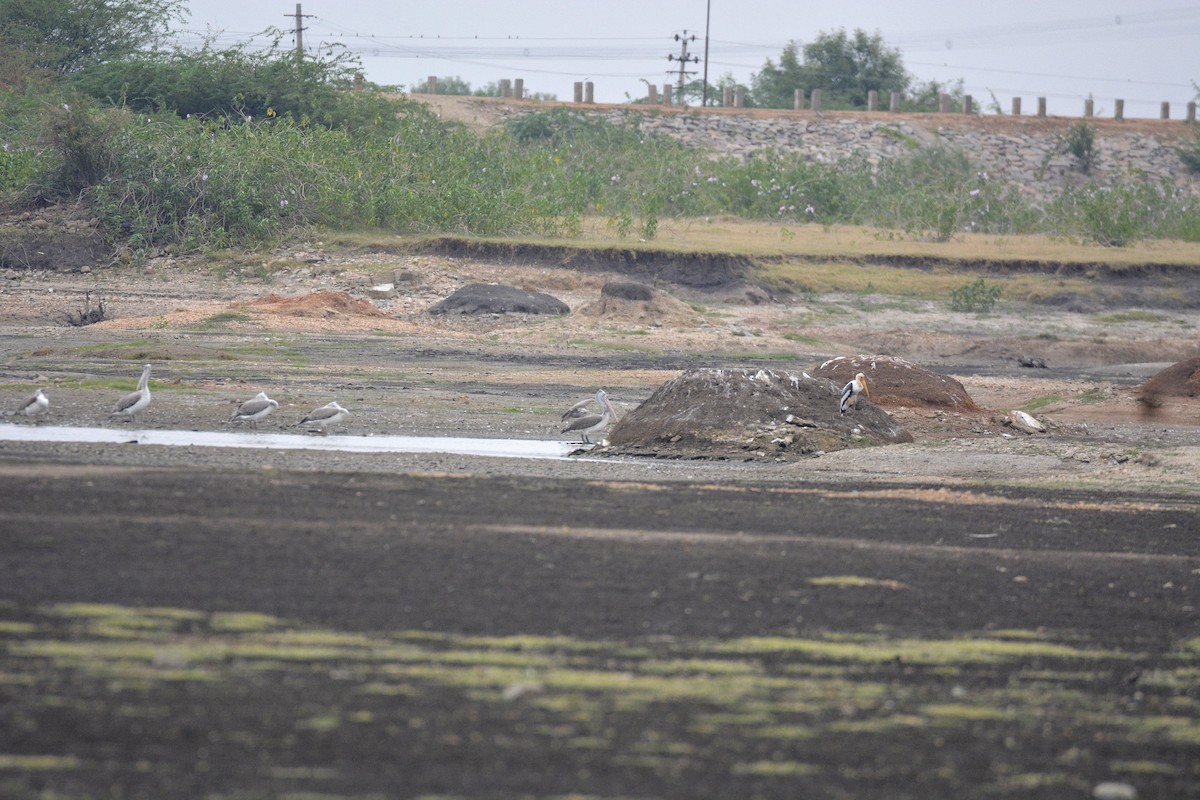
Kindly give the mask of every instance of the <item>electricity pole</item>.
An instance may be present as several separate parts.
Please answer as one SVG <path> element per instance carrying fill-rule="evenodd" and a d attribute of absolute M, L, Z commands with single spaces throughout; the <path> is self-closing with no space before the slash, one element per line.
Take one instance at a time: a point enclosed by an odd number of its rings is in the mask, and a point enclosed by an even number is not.
<path fill-rule="evenodd" d="M 302 33 L 304 29 L 302 23 L 302 19 L 313 16 L 302 14 L 302 4 L 297 1 L 294 15 L 286 14 L 284 16 L 294 16 L 294 32 L 297 61 L 302 60 L 304 51 Z"/>
<path fill-rule="evenodd" d="M 689 56 L 687 50 L 689 40 L 693 42 L 698 38 L 693 34 L 689 38 L 686 30 L 681 34 L 675 34 L 674 39 L 682 44 L 680 55 L 668 54 L 668 61 L 678 60 L 680 64 L 678 71 L 677 94 L 680 104 L 684 103 L 685 76 L 696 74 L 686 70 L 686 64 L 691 63 L 698 63 L 700 59 L 696 56 Z"/>
<path fill-rule="evenodd" d="M 709 43 L 709 31 L 711 15 L 711 0 L 707 0 L 706 7 L 706 19 L 704 57 L 703 84 L 702 107 L 707 107 L 708 103 L 708 90 L 709 86 L 708 81 Z"/>

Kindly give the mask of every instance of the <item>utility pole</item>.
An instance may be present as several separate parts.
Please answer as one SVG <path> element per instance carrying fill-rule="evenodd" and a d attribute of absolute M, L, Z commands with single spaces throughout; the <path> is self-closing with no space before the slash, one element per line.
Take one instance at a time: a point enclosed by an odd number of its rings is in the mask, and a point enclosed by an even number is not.
<path fill-rule="evenodd" d="M 706 7 L 706 19 L 704 57 L 702 108 L 708 106 L 708 92 L 709 88 L 708 77 L 709 49 L 709 34 L 711 15 L 711 0 L 707 0 Z"/>
<path fill-rule="evenodd" d="M 306 15 L 302 13 L 302 4 L 297 1 L 294 15 L 286 14 L 284 16 L 294 16 L 294 32 L 297 61 L 302 60 L 304 51 L 302 34 L 304 29 L 302 22 L 303 19 L 315 15 Z"/>
<path fill-rule="evenodd" d="M 689 40 L 693 42 L 698 38 L 693 34 L 689 37 L 685 29 L 682 34 L 675 34 L 674 39 L 681 43 L 681 51 L 679 55 L 667 54 L 668 61 L 679 61 L 677 85 L 677 95 L 680 99 L 679 103 L 683 103 L 685 80 L 685 76 L 695 74 L 695 72 L 686 71 L 686 64 L 699 62 L 698 56 L 689 56 L 687 50 Z"/>

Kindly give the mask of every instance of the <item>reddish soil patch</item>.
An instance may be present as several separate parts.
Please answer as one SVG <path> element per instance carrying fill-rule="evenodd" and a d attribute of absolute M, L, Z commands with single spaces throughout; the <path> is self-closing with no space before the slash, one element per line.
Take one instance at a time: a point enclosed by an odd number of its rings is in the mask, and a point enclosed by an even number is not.
<path fill-rule="evenodd" d="M 387 317 L 388 315 L 365 298 L 356 298 L 345 292 L 335 291 L 321 291 L 294 297 L 287 297 L 271 294 L 249 305 L 252 309 L 303 317 L 320 317 L 341 314 L 371 317 Z"/>

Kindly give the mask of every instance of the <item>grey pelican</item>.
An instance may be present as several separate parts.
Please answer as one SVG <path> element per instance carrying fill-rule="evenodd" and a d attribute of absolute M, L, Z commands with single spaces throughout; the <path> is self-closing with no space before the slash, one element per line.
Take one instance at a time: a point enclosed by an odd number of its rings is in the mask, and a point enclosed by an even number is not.
<path fill-rule="evenodd" d="M 327 427 L 340 423 L 350 412 L 336 401 L 332 401 L 326 405 L 310 411 L 296 426 L 309 425 L 317 427 L 323 433 L 327 433 Z"/>
<path fill-rule="evenodd" d="M 32 418 L 36 418 L 48 413 L 49 401 L 43 390 L 44 389 L 38 388 L 35 393 L 27 398 L 17 409 L 14 413 L 23 415 Z"/>
<path fill-rule="evenodd" d="M 569 420 L 577 419 L 588 416 L 594 413 L 586 407 L 594 401 L 594 398 L 588 398 L 577 403 L 567 410 L 561 417 L 561 421 L 565 423 Z"/>
<path fill-rule="evenodd" d="M 560 433 L 577 432 L 581 435 L 582 444 L 592 444 L 591 435 L 600 432 L 616 418 L 616 413 L 608 398 L 607 393 L 603 390 L 599 390 L 594 398 L 604 411 L 600 414 L 589 413 L 585 415 L 572 418 Z"/>
<path fill-rule="evenodd" d="M 109 417 L 123 417 L 132 423 L 136 423 L 136 414 L 147 408 L 152 399 L 148 384 L 152 368 L 150 364 L 145 364 L 136 391 L 125 396 L 118 401 Z"/>
<path fill-rule="evenodd" d="M 865 394 L 869 399 L 870 395 L 868 384 L 864 373 L 858 372 L 851 381 L 846 384 L 842 391 L 839 404 L 840 413 L 844 415 L 848 408 L 857 408 L 857 405 L 859 396 Z"/>
<path fill-rule="evenodd" d="M 235 410 L 230 418 L 230 422 L 241 420 L 249 421 L 253 429 L 257 430 L 257 422 L 272 413 L 279 405 L 277 401 L 269 398 L 265 392 L 260 392 L 252 399 L 241 403 Z"/>

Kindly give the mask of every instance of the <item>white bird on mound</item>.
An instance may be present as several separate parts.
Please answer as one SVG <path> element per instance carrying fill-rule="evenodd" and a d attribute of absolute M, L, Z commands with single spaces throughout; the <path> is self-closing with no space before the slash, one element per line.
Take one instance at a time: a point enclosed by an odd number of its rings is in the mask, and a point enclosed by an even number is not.
<path fill-rule="evenodd" d="M 336 401 L 332 401 L 326 405 L 313 410 L 304 416 L 304 417 L 296 426 L 309 425 L 316 427 L 323 433 L 327 433 L 327 428 L 341 422 L 350 412 Z"/>
<path fill-rule="evenodd" d="M 573 417 L 569 423 L 562 429 L 561 433 L 578 432 L 581 436 L 582 443 L 589 444 L 593 443 L 590 437 L 607 427 L 616 417 L 616 413 L 608 398 L 607 393 L 603 390 L 599 390 L 594 398 L 603 410 L 601 414 L 588 413 L 582 416 Z"/>
<path fill-rule="evenodd" d="M 39 388 L 20 405 L 14 413 L 35 419 L 48 413 L 49 405 L 49 401 L 43 390 Z"/>
<path fill-rule="evenodd" d="M 109 417 L 122 417 L 132 423 L 136 423 L 136 415 L 149 406 L 152 398 L 148 387 L 148 383 L 152 368 L 150 364 L 145 364 L 136 391 L 125 396 L 118 401 Z"/>
<path fill-rule="evenodd" d="M 857 408 L 858 399 L 860 395 L 865 395 L 869 398 L 870 396 L 869 389 L 865 375 L 860 372 L 855 375 L 854 379 L 847 383 L 842 391 L 839 403 L 839 407 L 840 413 L 844 415 L 848 408 Z"/>
<path fill-rule="evenodd" d="M 253 429 L 257 430 L 257 422 L 272 413 L 279 405 L 277 401 L 269 398 L 265 392 L 260 392 L 256 397 L 240 404 L 230 417 L 230 421 L 249 421 Z"/>

